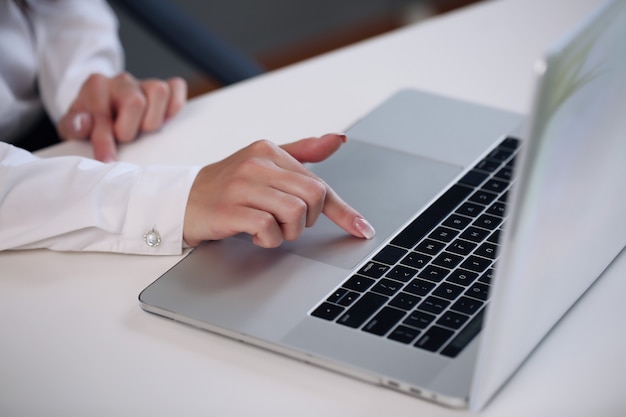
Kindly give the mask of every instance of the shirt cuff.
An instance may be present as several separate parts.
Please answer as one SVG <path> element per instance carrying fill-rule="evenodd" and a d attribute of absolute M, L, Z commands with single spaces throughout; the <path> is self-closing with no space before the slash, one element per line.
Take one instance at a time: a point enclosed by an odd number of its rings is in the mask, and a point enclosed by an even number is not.
<path fill-rule="evenodd" d="M 178 167 L 154 166 L 144 168 L 130 194 L 125 221 L 122 232 L 121 251 L 127 253 L 160 255 L 171 254 L 181 254 L 184 247 L 183 236 L 184 217 L 190 190 L 200 167 Z"/>

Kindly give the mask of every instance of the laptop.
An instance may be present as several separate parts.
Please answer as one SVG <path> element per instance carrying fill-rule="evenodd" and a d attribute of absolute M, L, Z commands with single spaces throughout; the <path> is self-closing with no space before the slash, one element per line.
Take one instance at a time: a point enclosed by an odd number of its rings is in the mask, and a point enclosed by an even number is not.
<path fill-rule="evenodd" d="M 398 91 L 347 130 L 348 142 L 331 159 L 309 166 L 378 229 L 375 238 L 368 241 L 351 237 L 323 217 L 298 240 L 274 249 L 257 248 L 246 235 L 203 243 L 139 294 L 140 305 L 146 311 L 434 402 L 456 408 L 482 409 L 555 325 L 626 246 L 626 163 L 626 42 L 626 1 L 608 1 L 535 63 L 536 87 L 534 103 L 528 117 L 414 90 Z"/>

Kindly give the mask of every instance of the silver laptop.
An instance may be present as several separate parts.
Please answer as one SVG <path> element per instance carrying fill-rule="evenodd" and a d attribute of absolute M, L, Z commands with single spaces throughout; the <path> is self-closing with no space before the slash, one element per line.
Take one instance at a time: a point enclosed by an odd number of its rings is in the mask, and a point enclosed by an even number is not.
<path fill-rule="evenodd" d="M 348 143 L 328 161 L 310 166 L 376 227 L 378 235 L 370 241 L 353 238 L 324 218 L 298 240 L 274 249 L 258 249 L 245 235 L 202 244 L 140 294 L 140 305 L 147 311 L 451 407 L 481 409 L 553 327 L 626 245 L 626 120 L 626 1 L 607 2 L 535 65 L 537 76 L 535 101 L 528 118 L 490 108 L 416 91 L 399 91 L 348 130 Z"/>

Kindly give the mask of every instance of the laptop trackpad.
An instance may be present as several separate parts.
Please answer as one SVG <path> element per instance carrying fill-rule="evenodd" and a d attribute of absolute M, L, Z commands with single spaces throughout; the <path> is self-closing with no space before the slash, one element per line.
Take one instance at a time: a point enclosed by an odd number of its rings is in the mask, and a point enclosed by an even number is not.
<path fill-rule="evenodd" d="M 311 164 L 309 168 L 328 183 L 344 200 L 358 211 L 373 225 L 377 233 L 373 240 L 365 240 L 352 237 L 324 216 L 320 216 L 314 227 L 306 229 L 301 237 L 296 241 L 283 243 L 283 248 L 299 255 L 346 269 L 352 269 L 366 256 L 370 253 L 434 197 L 461 172 L 461 167 L 358 141 L 348 141 L 339 151 L 326 161 L 316 164 Z"/>

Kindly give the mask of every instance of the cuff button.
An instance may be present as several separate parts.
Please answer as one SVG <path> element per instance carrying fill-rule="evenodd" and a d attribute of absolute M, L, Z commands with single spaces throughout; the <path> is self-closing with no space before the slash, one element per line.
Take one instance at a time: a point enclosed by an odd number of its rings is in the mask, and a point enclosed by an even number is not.
<path fill-rule="evenodd" d="M 144 235 L 144 240 L 147 245 L 151 247 L 156 247 L 160 245 L 161 241 L 161 237 L 159 233 L 153 228 L 148 232 Z"/>

